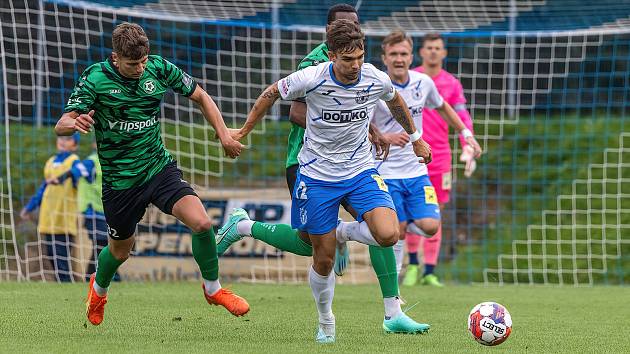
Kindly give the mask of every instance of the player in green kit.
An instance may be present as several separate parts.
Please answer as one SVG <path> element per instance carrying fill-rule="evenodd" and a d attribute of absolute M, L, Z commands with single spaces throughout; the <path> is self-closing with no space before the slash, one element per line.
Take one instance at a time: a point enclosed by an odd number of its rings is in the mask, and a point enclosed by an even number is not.
<path fill-rule="evenodd" d="M 299 232 L 284 224 L 267 224 L 250 220 L 246 211 L 242 209 L 235 209 L 230 215 L 226 222 L 218 232 L 218 252 L 221 256 L 231 245 L 244 237 L 252 237 L 285 251 L 304 256 L 312 256 L 313 250 L 308 237 L 302 238 Z M 383 323 L 384 330 L 389 333 L 422 333 L 426 331 L 426 325 L 418 323 L 406 316 L 399 316 L 402 312 L 400 304 L 395 255 L 392 247 L 369 246 L 369 252 L 372 265 L 378 279 L 383 299 L 385 316 Z M 290 112 L 290 119 L 293 124 L 289 137 L 286 166 L 286 176 L 289 189 L 292 193 L 296 182 L 296 175 L 299 165 L 297 158 L 303 143 L 306 121 L 306 103 L 302 98 L 292 102 Z M 327 21 L 328 25 L 339 19 L 346 19 L 359 24 L 358 14 L 353 6 L 346 4 L 333 5 L 329 10 Z M 327 45 L 325 41 L 310 52 L 299 64 L 298 70 L 329 61 Z M 348 257 L 348 252 L 344 242 L 342 249 L 338 248 L 335 257 L 334 270 L 337 275 L 343 275 Z M 388 144 L 379 141 L 380 133 L 370 125 L 370 132 L 377 148 L 377 156 L 387 157 Z M 356 218 L 356 213 L 344 199 L 340 204 Z"/>
<path fill-rule="evenodd" d="M 199 107 L 205 118 L 215 129 L 227 156 L 234 158 L 240 154 L 243 145 L 232 139 L 215 103 L 193 78 L 171 63 L 157 55 L 149 55 L 149 41 L 141 26 L 130 23 L 122 23 L 115 28 L 112 35 L 113 54 L 105 61 L 91 65 L 81 75 L 55 128 L 57 135 L 68 136 L 77 131 L 84 133 L 95 130 L 98 154 L 102 168 L 104 213 L 108 224 L 109 244 L 99 254 L 97 272 L 91 275 L 86 310 L 89 321 L 94 325 L 99 325 L 103 319 L 108 287 L 119 266 L 128 258 L 134 243 L 134 231 L 150 202 L 166 213 L 175 216 L 192 230 L 192 252 L 202 274 L 204 295 L 208 303 L 223 306 L 234 315 L 241 316 L 249 311 L 249 305 L 244 299 L 221 287 L 218 278 L 218 262 L 215 239 L 211 222 L 199 198 L 189 184 L 185 181 L 173 158 L 166 149 L 161 138 L 159 117 L 163 95 L 170 88 L 194 101 Z"/>

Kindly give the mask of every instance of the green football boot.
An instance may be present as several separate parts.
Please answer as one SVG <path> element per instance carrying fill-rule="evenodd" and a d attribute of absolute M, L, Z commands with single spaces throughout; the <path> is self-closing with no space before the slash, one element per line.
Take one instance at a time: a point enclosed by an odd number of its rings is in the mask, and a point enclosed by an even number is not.
<path fill-rule="evenodd" d="M 402 282 L 403 286 L 415 286 L 417 282 L 418 278 L 418 265 L 413 264 L 409 264 L 408 266 L 407 264 L 405 275 Z"/>
<path fill-rule="evenodd" d="M 226 222 L 219 230 L 216 238 L 217 246 L 217 254 L 220 256 L 234 243 L 242 239 L 245 236 L 238 233 L 237 225 L 239 221 L 246 220 L 250 220 L 248 214 L 244 209 L 240 208 L 234 208 L 232 212 L 229 216 Z"/>
<path fill-rule="evenodd" d="M 315 340 L 318 343 L 334 343 L 336 338 L 335 333 L 335 324 L 328 325 L 324 325 L 320 323 L 318 329 Z"/>
<path fill-rule="evenodd" d="M 424 276 L 423 275 L 421 282 L 422 285 L 425 285 L 437 287 L 444 287 L 444 284 L 441 283 L 438 278 L 435 274 L 428 274 Z"/>
<path fill-rule="evenodd" d="M 418 323 L 412 319 L 404 313 L 400 313 L 399 315 L 390 319 L 384 319 L 383 324 L 383 328 L 386 333 L 411 334 L 422 334 L 427 332 L 430 328 L 429 324 Z"/>

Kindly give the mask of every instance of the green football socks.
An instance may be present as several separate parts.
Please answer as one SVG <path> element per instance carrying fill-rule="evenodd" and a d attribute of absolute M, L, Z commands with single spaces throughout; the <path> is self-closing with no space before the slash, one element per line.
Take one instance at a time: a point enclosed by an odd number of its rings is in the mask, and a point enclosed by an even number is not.
<path fill-rule="evenodd" d="M 252 237 L 265 243 L 287 252 L 302 256 L 312 256 L 312 246 L 301 239 L 298 234 L 298 231 L 293 229 L 288 225 L 284 224 L 268 224 L 259 222 L 255 222 L 252 227 L 251 233 Z"/>
<path fill-rule="evenodd" d="M 107 289 L 109 286 L 111 281 L 120 265 L 125 262 L 117 259 L 113 256 L 109 250 L 109 246 L 102 249 L 98 257 L 98 264 L 96 274 L 95 281 L 100 288 Z"/>
<path fill-rule="evenodd" d="M 399 292 L 398 279 L 396 269 L 396 264 L 393 247 L 389 247 L 369 246 L 370 259 L 380 285 L 383 298 L 395 297 L 399 296 Z"/>
<path fill-rule="evenodd" d="M 192 252 L 195 260 L 199 267 L 202 277 L 206 280 L 215 281 L 213 280 L 218 280 L 218 271 L 219 267 L 216 244 L 214 234 L 212 229 L 202 232 L 192 233 Z"/>

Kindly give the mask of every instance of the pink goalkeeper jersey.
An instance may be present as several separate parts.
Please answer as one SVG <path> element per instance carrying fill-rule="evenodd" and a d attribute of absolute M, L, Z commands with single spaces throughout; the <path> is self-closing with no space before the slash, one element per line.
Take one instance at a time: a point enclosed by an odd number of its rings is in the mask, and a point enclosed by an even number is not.
<path fill-rule="evenodd" d="M 431 163 L 427 165 L 429 175 L 435 175 L 445 173 L 451 171 L 452 157 L 448 132 L 449 127 L 446 122 L 435 109 L 425 108 L 423 112 L 423 139 L 431 146 L 433 159 Z M 442 69 L 437 76 L 432 78 L 441 96 L 452 106 L 468 129 L 473 130 L 472 120 L 466 108 L 466 101 L 461 83 L 453 75 Z M 420 66 L 412 70 L 419 72 L 424 73 L 424 69 Z M 460 136 L 460 142 L 464 142 Z"/>

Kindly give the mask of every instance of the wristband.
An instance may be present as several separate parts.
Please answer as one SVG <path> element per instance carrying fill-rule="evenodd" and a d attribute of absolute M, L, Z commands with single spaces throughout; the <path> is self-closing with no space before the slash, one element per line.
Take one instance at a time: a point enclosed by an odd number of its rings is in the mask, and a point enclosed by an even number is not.
<path fill-rule="evenodd" d="M 463 128 L 460 133 L 463 137 L 465 139 L 467 139 L 469 137 L 473 137 L 473 133 L 467 128 Z"/>
<path fill-rule="evenodd" d="M 412 142 L 412 143 L 420 139 L 421 138 L 421 134 L 416 130 L 414 133 L 410 134 L 409 133 L 410 142 Z"/>

